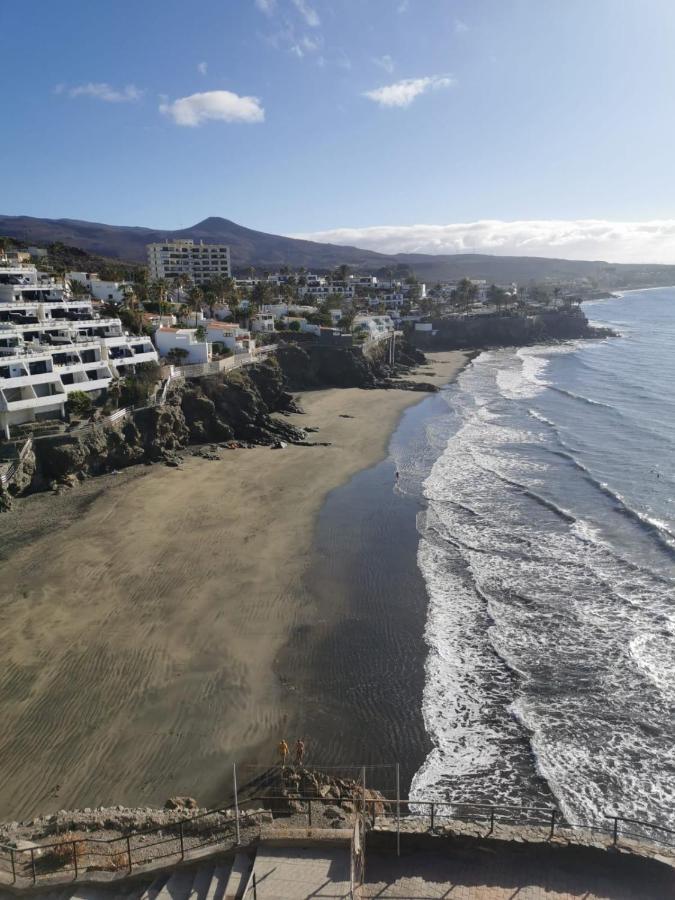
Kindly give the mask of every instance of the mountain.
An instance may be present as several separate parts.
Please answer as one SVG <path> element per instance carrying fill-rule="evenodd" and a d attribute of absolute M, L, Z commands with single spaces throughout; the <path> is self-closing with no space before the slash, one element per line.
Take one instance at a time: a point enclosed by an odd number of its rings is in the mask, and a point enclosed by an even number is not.
<path fill-rule="evenodd" d="M 116 226 L 69 219 L 43 219 L 24 216 L 16 217 L 0 215 L 0 233 L 37 245 L 59 242 L 80 248 L 90 253 L 131 262 L 143 262 L 147 259 L 146 244 L 154 242 L 176 239 L 202 240 L 206 243 L 224 243 L 230 245 L 233 268 L 241 269 L 251 266 L 273 268 L 283 265 L 322 269 L 333 268 L 341 264 L 372 268 L 390 264 L 391 257 L 365 250 L 284 237 L 248 229 L 224 218 L 210 217 L 189 228 L 172 231 L 129 226 Z"/>
<path fill-rule="evenodd" d="M 191 227 L 174 231 L 128 226 L 116 226 L 69 219 L 50 219 L 0 215 L 0 233 L 32 244 L 41 245 L 57 242 L 80 248 L 92 254 L 130 262 L 145 262 L 146 244 L 158 241 L 185 238 L 213 243 L 225 243 L 230 246 L 234 271 L 241 271 L 253 265 L 260 270 L 274 270 L 283 265 L 322 271 L 345 264 L 368 273 L 403 265 L 408 266 L 422 281 L 454 280 L 466 276 L 501 283 L 589 278 L 602 288 L 675 285 L 675 266 L 640 264 L 610 264 L 605 262 L 480 254 L 437 255 L 425 254 L 386 254 L 357 248 L 290 238 L 249 229 L 224 218 L 210 217 Z"/>

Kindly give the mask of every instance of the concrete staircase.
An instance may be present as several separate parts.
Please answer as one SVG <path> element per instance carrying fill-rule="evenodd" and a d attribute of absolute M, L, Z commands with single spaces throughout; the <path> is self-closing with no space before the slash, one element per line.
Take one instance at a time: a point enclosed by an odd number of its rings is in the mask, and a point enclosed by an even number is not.
<path fill-rule="evenodd" d="M 149 883 L 132 882 L 126 884 L 122 882 L 116 885 L 96 884 L 74 884 L 49 891 L 21 892 L 32 900 L 241 900 L 251 872 L 251 860 L 245 853 L 236 854 L 234 862 L 205 862 L 200 865 L 162 873 Z M 17 894 L 6 891 L 0 891 L 0 900 L 17 900 Z"/>

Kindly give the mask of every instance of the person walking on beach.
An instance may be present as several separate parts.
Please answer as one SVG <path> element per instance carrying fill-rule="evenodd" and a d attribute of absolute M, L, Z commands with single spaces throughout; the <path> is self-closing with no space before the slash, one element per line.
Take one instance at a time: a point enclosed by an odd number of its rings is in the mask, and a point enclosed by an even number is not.
<path fill-rule="evenodd" d="M 296 765 L 301 766 L 303 763 L 305 751 L 305 744 L 302 739 L 298 739 L 296 743 L 295 750 L 295 755 Z"/>
<path fill-rule="evenodd" d="M 283 738 L 278 745 L 277 751 L 281 760 L 281 764 L 282 768 L 285 767 L 287 758 L 289 752 L 289 748 L 287 742 Z"/>

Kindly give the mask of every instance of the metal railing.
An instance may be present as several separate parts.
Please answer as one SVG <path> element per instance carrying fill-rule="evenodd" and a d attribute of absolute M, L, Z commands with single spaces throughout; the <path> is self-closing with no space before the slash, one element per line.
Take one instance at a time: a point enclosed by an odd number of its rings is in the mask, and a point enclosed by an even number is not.
<path fill-rule="evenodd" d="M 32 438 L 28 438 L 25 442 L 18 455 L 16 460 L 10 463 L 4 472 L 0 473 L 0 483 L 3 487 L 7 487 L 14 479 L 21 463 L 25 457 L 32 448 Z"/>
<path fill-rule="evenodd" d="M 352 795 L 339 798 L 309 793 L 286 795 L 264 793 L 231 803 L 193 816 L 181 817 L 170 823 L 136 830 L 114 838 L 82 837 L 69 832 L 51 843 L 22 848 L 0 843 L 0 879 L 19 887 L 29 887 L 42 881 L 55 882 L 55 875 L 73 879 L 94 871 L 129 873 L 146 865 L 163 861 L 181 862 L 205 847 L 232 849 L 242 843 L 241 828 L 253 828 L 253 833 L 247 836 L 249 842 L 260 835 L 261 823 L 254 818 L 263 806 L 270 816 L 300 816 L 310 829 L 321 824 L 322 807 L 349 804 L 344 816 L 353 816 L 351 844 L 353 875 L 357 884 L 365 852 L 366 829 L 376 827 L 397 833 L 397 849 L 401 824 L 412 823 L 416 832 L 435 831 L 444 824 L 486 826 L 481 836 L 508 839 L 521 829 L 539 829 L 538 836 L 542 842 L 560 836 L 570 840 L 569 831 L 582 830 L 607 838 L 597 842 L 604 847 L 618 846 L 622 839 L 630 838 L 633 851 L 642 845 L 649 849 L 668 847 L 675 849 L 675 830 L 658 824 L 612 814 L 603 817 L 603 823 L 571 823 L 554 807 L 401 799 L 368 796 L 368 790 L 355 784 Z M 508 830 L 500 833 L 500 826 L 506 826 Z"/>

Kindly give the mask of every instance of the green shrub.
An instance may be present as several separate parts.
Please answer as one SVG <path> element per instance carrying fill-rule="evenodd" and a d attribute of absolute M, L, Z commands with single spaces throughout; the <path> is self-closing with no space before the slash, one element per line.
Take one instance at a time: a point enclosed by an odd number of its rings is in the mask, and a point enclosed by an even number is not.
<path fill-rule="evenodd" d="M 93 405 L 92 399 L 88 393 L 76 390 L 69 394 L 66 404 L 66 409 L 69 416 L 79 416 L 81 417 L 89 415 L 92 409 Z"/>

